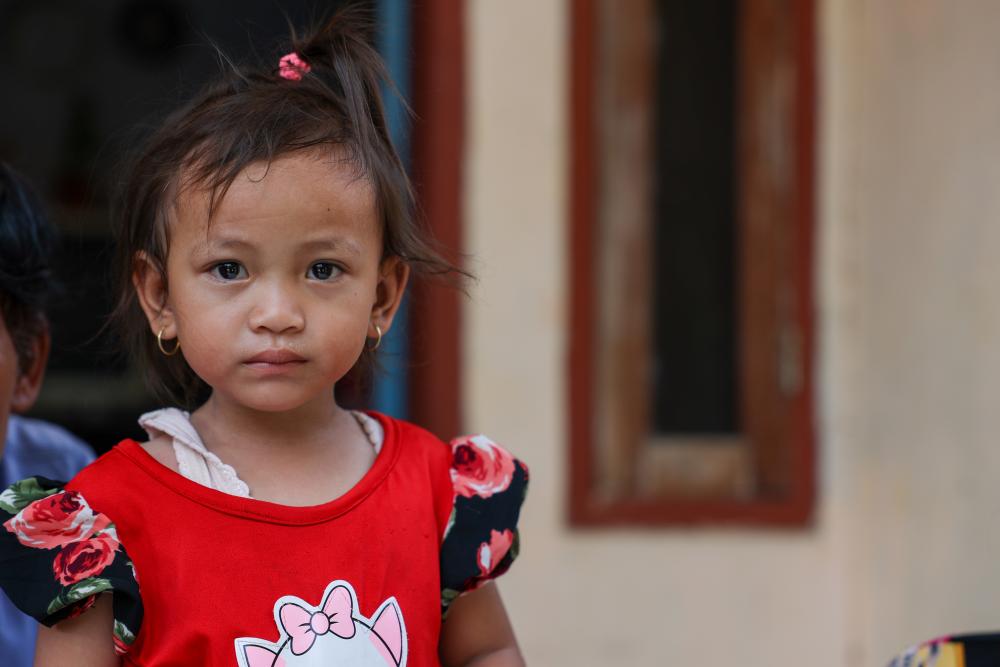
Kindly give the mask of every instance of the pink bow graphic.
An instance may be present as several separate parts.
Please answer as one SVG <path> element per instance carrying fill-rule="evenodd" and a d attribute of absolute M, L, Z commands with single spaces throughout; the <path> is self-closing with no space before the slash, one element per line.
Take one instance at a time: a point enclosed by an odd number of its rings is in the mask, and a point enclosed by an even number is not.
<path fill-rule="evenodd" d="M 346 587 L 338 586 L 331 591 L 320 611 L 313 612 L 291 601 L 281 607 L 279 614 L 282 627 L 291 640 L 291 651 L 296 656 L 304 654 L 311 648 L 317 637 L 330 632 L 344 639 L 351 639 L 355 633 L 355 625 L 352 617 L 353 601 L 350 593 Z"/>

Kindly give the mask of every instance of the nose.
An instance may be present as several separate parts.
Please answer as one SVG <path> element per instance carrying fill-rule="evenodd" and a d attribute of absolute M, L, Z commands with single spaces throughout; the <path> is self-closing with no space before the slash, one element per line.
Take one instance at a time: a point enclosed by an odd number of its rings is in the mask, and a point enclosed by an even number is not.
<path fill-rule="evenodd" d="M 266 283 L 258 284 L 248 321 L 250 327 L 254 332 L 291 333 L 302 330 L 305 325 L 305 315 L 298 298 L 293 288 L 278 281 L 272 281 Z"/>

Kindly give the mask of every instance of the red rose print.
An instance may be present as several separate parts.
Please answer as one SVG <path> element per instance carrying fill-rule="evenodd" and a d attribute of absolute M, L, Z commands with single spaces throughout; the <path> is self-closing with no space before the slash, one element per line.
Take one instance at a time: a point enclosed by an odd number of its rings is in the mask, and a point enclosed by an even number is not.
<path fill-rule="evenodd" d="M 478 435 L 456 439 L 451 442 L 453 457 L 451 475 L 456 495 L 469 498 L 477 496 L 485 499 L 510 487 L 514 471 L 514 460 L 510 454 L 484 436 Z"/>
<path fill-rule="evenodd" d="M 127 644 L 120 638 L 116 635 L 114 635 L 113 638 L 114 649 L 116 654 L 120 656 L 124 656 L 129 652 L 130 646 Z"/>
<path fill-rule="evenodd" d="M 59 583 L 65 586 L 69 586 L 101 572 L 105 568 L 112 563 L 118 546 L 118 542 L 113 535 L 106 533 L 96 537 L 64 546 L 54 560 L 53 565 L 53 571 Z"/>
<path fill-rule="evenodd" d="M 65 620 L 69 620 L 77 617 L 92 607 L 96 604 L 97 596 L 93 595 L 83 600 L 80 604 L 75 605 L 66 617 Z"/>
<path fill-rule="evenodd" d="M 93 512 L 81 495 L 73 491 L 65 491 L 33 502 L 4 524 L 7 531 L 15 535 L 22 544 L 29 547 L 50 549 L 61 546 L 88 537 L 109 527 L 111 523 L 107 517 Z"/>
<path fill-rule="evenodd" d="M 507 529 L 502 532 L 491 530 L 490 541 L 489 543 L 484 542 L 480 544 L 477 554 L 477 559 L 480 572 L 483 577 L 488 577 L 491 573 L 507 554 L 512 545 L 514 536 L 511 530 Z"/>

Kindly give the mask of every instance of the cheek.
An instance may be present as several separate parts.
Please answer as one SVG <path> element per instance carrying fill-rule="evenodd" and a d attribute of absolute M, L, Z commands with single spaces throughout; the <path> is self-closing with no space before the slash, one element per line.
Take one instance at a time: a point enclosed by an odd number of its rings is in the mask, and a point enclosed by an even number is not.
<path fill-rule="evenodd" d="M 322 319 L 314 319 L 309 323 L 322 331 L 322 343 L 328 351 L 332 352 L 331 361 L 346 371 L 354 365 L 365 349 L 368 320 L 363 306 L 349 309 L 339 309 L 335 312 L 327 312 Z"/>
<path fill-rule="evenodd" d="M 194 371 L 204 380 L 209 381 L 213 370 L 221 367 L 223 363 L 232 353 L 240 324 L 236 319 L 236 310 L 234 302 L 221 301 L 213 302 L 203 298 L 198 298 L 197 293 L 192 291 L 194 297 L 171 301 L 176 323 L 178 337 L 181 343 L 181 353 Z"/>
<path fill-rule="evenodd" d="M 199 376 L 207 380 L 207 376 L 213 369 L 220 368 L 231 354 L 231 347 L 224 336 L 215 336 L 201 332 L 188 329 L 182 332 L 182 339 L 181 352 L 185 360 Z"/>
<path fill-rule="evenodd" d="M 180 355 L 195 374 L 210 386 L 214 386 L 225 378 L 228 367 L 226 363 L 231 357 L 227 356 L 228 348 L 220 337 L 202 337 L 195 333 L 187 332 L 184 336 Z"/>

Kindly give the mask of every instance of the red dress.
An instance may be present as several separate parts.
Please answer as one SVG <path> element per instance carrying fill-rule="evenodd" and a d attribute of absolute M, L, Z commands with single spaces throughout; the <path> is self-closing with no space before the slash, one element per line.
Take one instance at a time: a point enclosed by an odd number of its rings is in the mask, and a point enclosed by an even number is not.
<path fill-rule="evenodd" d="M 0 496 L 0 584 L 16 604 L 46 624 L 53 624 L 88 607 L 98 592 L 114 592 L 115 642 L 127 665 L 238 665 L 242 667 L 344 664 L 397 667 L 435 665 L 443 612 L 453 597 L 506 570 L 517 554 L 516 525 L 527 482 L 527 468 L 482 436 L 458 439 L 448 445 L 415 425 L 375 414 L 385 430 L 385 441 L 372 467 L 358 484 L 338 499 L 313 507 L 293 507 L 233 496 L 198 485 L 161 465 L 134 442 L 126 439 L 64 486 L 36 477 L 19 482 Z"/>

